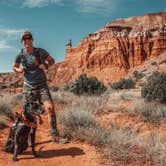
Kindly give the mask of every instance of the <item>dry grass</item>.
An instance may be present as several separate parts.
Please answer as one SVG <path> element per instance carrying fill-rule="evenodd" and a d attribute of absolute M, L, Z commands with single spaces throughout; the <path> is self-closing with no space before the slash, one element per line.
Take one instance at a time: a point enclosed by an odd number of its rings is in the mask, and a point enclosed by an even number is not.
<path fill-rule="evenodd" d="M 133 90 L 126 90 L 116 91 L 110 88 L 108 88 L 106 92 L 100 96 L 81 96 L 79 97 L 69 92 L 60 91 L 54 92 L 52 92 L 52 95 L 55 103 L 58 103 L 65 104 L 69 107 L 80 107 L 80 105 L 83 109 L 93 113 L 94 114 L 100 113 L 103 112 L 112 112 L 123 111 L 122 104 L 127 100 L 131 100 L 140 98 L 140 94 L 133 92 Z"/>
<path fill-rule="evenodd" d="M 74 139 L 78 139 L 78 140 L 87 142 L 98 147 L 102 147 L 106 145 L 108 142 L 109 134 L 105 129 L 100 127 L 100 126 L 97 122 L 95 116 L 91 113 L 85 110 L 81 107 L 77 107 L 73 108 L 68 109 L 65 111 L 60 113 L 59 118 L 59 122 L 64 128 L 64 135 L 70 138 Z"/>
<path fill-rule="evenodd" d="M 10 93 L 2 93 L 4 94 L 0 94 L 0 114 L 1 116 L 5 116 L 9 118 L 9 119 L 13 119 L 14 116 L 12 111 L 13 107 L 19 104 L 22 105 L 22 95 L 20 94 L 15 94 L 17 95 Z"/>
<path fill-rule="evenodd" d="M 161 104 L 156 102 L 146 102 L 142 99 L 138 100 L 136 100 L 131 108 L 128 110 L 130 115 L 132 115 L 139 116 L 140 120 L 153 123 L 158 123 L 156 124 L 162 123 L 160 122 L 166 123 L 166 108 L 165 104 Z"/>
<path fill-rule="evenodd" d="M 147 138 L 141 139 L 138 137 L 138 133 L 135 130 L 131 129 L 115 129 L 111 132 L 108 146 L 104 151 L 105 156 L 110 159 L 117 165 L 123 164 L 134 163 L 137 165 L 141 165 L 146 164 L 153 166 L 165 166 L 166 164 L 166 144 L 159 136 L 159 135 L 151 133 Z"/>
<path fill-rule="evenodd" d="M 122 104 L 129 100 L 135 100 L 134 106 L 131 110 L 127 110 L 129 114 L 139 116 L 141 120 L 155 123 L 162 122 L 166 123 L 165 118 L 166 109 L 165 105 L 159 105 L 155 103 L 146 103 L 140 98 L 140 94 L 136 93 L 132 90 L 113 91 L 112 89 L 108 89 L 104 94 L 99 97 L 80 96 L 79 97 L 69 92 L 60 91 L 52 93 L 53 98 L 56 103 L 66 104 L 66 109 L 58 114 L 58 122 L 63 128 L 63 134 L 71 139 L 79 140 L 84 141 L 91 144 L 96 146 L 101 151 L 104 156 L 113 161 L 115 165 L 125 164 L 130 163 L 135 163 L 138 165 L 148 164 L 152 166 L 166 166 L 166 143 L 157 135 L 152 134 L 145 138 L 140 138 L 138 135 L 139 130 L 132 128 L 119 128 L 114 125 L 111 129 L 107 130 L 107 128 L 102 128 L 97 121 L 95 115 L 102 112 L 117 111 L 122 111 Z M 5 112 L 5 115 L 8 111 L 9 114 L 14 103 L 20 102 L 21 98 L 19 95 L 14 97 L 8 94 L 3 96 L 1 95 L 0 99 L 2 104 L 0 106 L 0 113 Z M 6 111 L 1 111 L 2 107 Z"/>
<path fill-rule="evenodd" d="M 8 126 L 6 124 L 6 119 L 3 117 L 1 117 L 0 120 L 0 129 L 2 129 Z"/>
<path fill-rule="evenodd" d="M 166 165 L 165 161 L 166 155 L 165 151 L 166 147 L 164 142 L 160 140 L 158 135 L 152 136 L 142 139 L 138 136 L 139 130 L 132 128 L 126 128 L 122 129 L 114 126 L 112 129 L 109 129 L 110 133 L 106 128 L 103 128 L 97 123 L 95 115 L 104 108 L 110 109 L 106 111 L 121 111 L 121 104 L 127 100 L 131 100 L 142 101 L 139 93 L 133 93 L 133 90 L 127 91 L 125 90 L 116 92 L 111 90 L 105 92 L 102 96 L 98 97 L 80 97 L 72 96 L 70 97 L 64 94 L 64 98 L 67 97 L 69 105 L 64 112 L 61 112 L 59 116 L 59 122 L 64 128 L 64 134 L 72 139 L 76 139 L 78 140 L 87 142 L 98 147 L 104 156 L 110 159 L 116 165 L 131 163 L 135 163 L 138 165 L 148 164 L 156 166 L 157 165 L 162 166 Z M 151 115 L 145 113 L 150 106 L 149 105 L 141 111 L 140 106 L 145 107 L 141 102 L 139 105 L 135 105 L 134 110 L 130 110 L 129 114 L 138 116 L 138 115 L 146 121 L 154 122 L 154 120 L 158 122 L 162 120 L 164 123 L 165 115 L 163 117 L 163 112 L 165 112 L 165 107 L 163 106 L 161 110 L 161 104 L 158 108 L 157 104 L 151 105 L 161 111 L 155 111 Z M 114 109 L 115 104 L 117 109 Z M 157 151 L 159 153 L 156 155 Z"/>
<path fill-rule="evenodd" d="M 3 99 L 1 99 L 0 106 L 0 115 L 6 115 L 4 116 L 11 118 L 9 119 L 13 119 L 12 109 L 11 104 L 7 101 Z"/>
<path fill-rule="evenodd" d="M 159 166 L 165 166 L 166 164 L 166 144 L 160 137 L 160 136 L 154 133 L 151 133 L 146 139 L 142 140 L 140 140 L 140 143 L 141 145 L 144 149 L 144 154 L 142 154 L 143 160 L 150 165 Z"/>
<path fill-rule="evenodd" d="M 110 138 L 108 146 L 105 150 L 105 156 L 113 161 L 114 161 L 114 163 L 119 165 L 120 164 L 124 164 L 134 162 L 138 162 L 141 158 L 141 154 L 142 152 L 139 146 L 138 136 L 136 131 L 132 129 L 120 129 L 116 128 L 114 129 L 113 129 L 110 135 Z"/>

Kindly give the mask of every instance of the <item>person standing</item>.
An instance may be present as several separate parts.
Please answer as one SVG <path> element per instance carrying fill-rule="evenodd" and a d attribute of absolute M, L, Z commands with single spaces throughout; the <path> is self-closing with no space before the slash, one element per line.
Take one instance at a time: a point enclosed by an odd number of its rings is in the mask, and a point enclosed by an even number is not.
<path fill-rule="evenodd" d="M 57 123 L 56 116 L 52 99 L 47 83 L 46 75 L 45 72 L 50 66 L 54 65 L 55 61 L 52 56 L 50 56 L 48 52 L 45 50 L 41 48 L 37 48 L 33 46 L 33 37 L 31 32 L 27 31 L 26 31 L 22 34 L 21 39 L 21 43 L 22 43 L 24 47 L 21 51 L 16 57 L 13 67 L 14 72 L 23 73 L 24 73 L 23 95 L 23 102 L 25 103 L 30 102 L 34 100 L 38 100 L 42 102 L 44 106 L 45 109 L 48 113 L 49 124 L 51 129 L 52 139 L 53 142 L 58 142 L 59 140 L 59 134 L 57 128 Z"/>

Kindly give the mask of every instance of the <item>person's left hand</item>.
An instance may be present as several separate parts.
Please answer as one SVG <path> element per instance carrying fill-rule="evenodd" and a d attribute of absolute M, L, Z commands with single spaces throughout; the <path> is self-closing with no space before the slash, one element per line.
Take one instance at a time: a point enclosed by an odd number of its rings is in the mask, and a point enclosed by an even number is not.
<path fill-rule="evenodd" d="M 44 64 L 41 64 L 40 63 L 39 68 L 43 70 L 47 70 L 47 68 Z"/>

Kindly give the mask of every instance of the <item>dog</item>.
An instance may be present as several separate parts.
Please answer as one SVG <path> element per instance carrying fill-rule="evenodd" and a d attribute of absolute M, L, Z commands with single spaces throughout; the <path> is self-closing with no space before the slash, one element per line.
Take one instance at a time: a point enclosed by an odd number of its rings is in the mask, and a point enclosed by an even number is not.
<path fill-rule="evenodd" d="M 15 112 L 15 121 L 12 125 L 10 129 L 9 136 L 6 143 L 5 147 L 5 151 L 11 153 L 13 153 L 13 161 L 18 161 L 18 154 L 19 154 L 26 150 L 28 146 L 28 140 L 30 140 L 32 151 L 34 157 L 39 157 L 35 150 L 35 139 L 37 124 L 38 120 L 40 125 L 41 124 L 43 123 L 42 119 L 40 115 L 44 113 L 44 109 L 42 107 L 39 103 L 26 103 L 22 112 L 21 113 Z"/>

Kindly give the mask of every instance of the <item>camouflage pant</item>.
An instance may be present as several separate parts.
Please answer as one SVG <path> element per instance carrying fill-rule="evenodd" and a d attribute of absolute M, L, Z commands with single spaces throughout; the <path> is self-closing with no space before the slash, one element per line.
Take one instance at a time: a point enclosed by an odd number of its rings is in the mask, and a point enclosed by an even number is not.
<path fill-rule="evenodd" d="M 38 101 L 42 103 L 44 103 L 46 101 L 51 101 L 52 103 L 52 98 L 47 85 L 46 83 L 44 84 L 34 85 L 36 86 L 32 85 L 29 85 L 25 83 L 24 82 L 23 91 L 23 103 L 28 103 L 36 101 Z M 51 130 L 52 135 L 57 133 L 57 126 L 56 115 L 54 109 L 54 107 L 52 110 L 48 110 L 48 114 L 49 122 Z"/>

